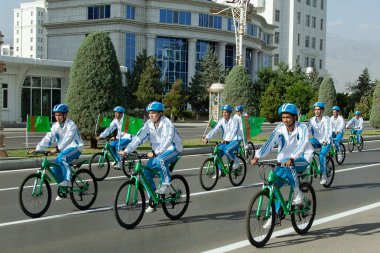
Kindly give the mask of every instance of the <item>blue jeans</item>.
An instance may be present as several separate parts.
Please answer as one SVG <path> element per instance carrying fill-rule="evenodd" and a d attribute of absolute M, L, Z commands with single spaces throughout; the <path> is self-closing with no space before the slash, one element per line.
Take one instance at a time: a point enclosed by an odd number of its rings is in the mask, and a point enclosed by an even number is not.
<path fill-rule="evenodd" d="M 334 131 L 332 134 L 333 141 L 336 149 L 339 153 L 340 151 L 340 145 L 339 145 L 344 133 L 343 132 L 342 130 L 339 134 L 336 134 Z"/>
<path fill-rule="evenodd" d="M 222 158 L 225 154 L 230 162 L 231 161 L 234 160 L 236 156 L 235 155 L 234 151 L 236 151 L 238 150 L 240 145 L 240 141 L 234 140 L 227 144 L 219 144 L 218 147 L 218 153 Z M 219 170 L 222 168 L 218 168 Z"/>
<path fill-rule="evenodd" d="M 179 152 L 176 150 L 169 150 L 153 158 L 150 158 L 147 163 L 146 166 L 160 173 L 160 175 L 162 183 L 169 183 L 171 182 L 171 178 L 169 169 L 169 165 L 174 162 L 178 159 Z M 155 191 L 156 187 L 154 183 L 153 178 L 155 174 L 147 169 L 143 171 L 153 191 Z"/>
<path fill-rule="evenodd" d="M 57 158 L 55 159 L 55 163 L 59 165 L 59 167 L 57 166 L 53 166 L 52 170 L 56 177 L 57 177 L 58 183 L 62 182 L 64 180 L 71 181 L 71 173 L 69 164 L 75 159 L 79 158 L 79 157 L 81 153 L 78 149 L 74 148 L 68 148 L 58 154 Z"/>
<path fill-rule="evenodd" d="M 313 147 L 316 148 L 320 148 L 319 160 L 320 162 L 320 168 L 322 175 L 325 175 L 326 173 L 326 158 L 327 154 L 329 151 L 331 147 L 331 143 L 326 145 L 321 145 L 319 141 L 317 139 L 313 138 L 310 141 Z"/>
<path fill-rule="evenodd" d="M 363 130 L 357 130 L 359 129 L 355 130 L 353 128 L 352 133 L 352 134 L 356 134 L 357 136 L 357 144 L 360 144 L 361 142 L 361 137 L 360 139 L 361 135 L 361 134 Z"/>
<path fill-rule="evenodd" d="M 113 157 L 115 157 L 117 162 L 121 161 L 121 159 L 117 152 L 125 148 L 131 141 L 131 139 L 120 139 L 120 146 L 119 144 L 119 140 L 114 140 L 110 142 L 110 152 L 112 153 Z"/>

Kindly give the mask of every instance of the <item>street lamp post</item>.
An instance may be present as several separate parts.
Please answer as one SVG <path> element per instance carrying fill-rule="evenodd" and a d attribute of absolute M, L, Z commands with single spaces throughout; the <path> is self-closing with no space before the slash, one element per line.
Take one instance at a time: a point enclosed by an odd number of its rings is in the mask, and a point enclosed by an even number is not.
<path fill-rule="evenodd" d="M 3 139 L 4 141 L 4 135 L 2 133 L 3 128 L 2 127 L 2 103 L 0 103 L 0 157 L 7 157 L 7 154 L 4 148 Z M 0 61 L 0 85 L 1 83 L 2 75 L 5 71 L 5 66 L 6 66 L 4 62 Z M 0 102 L 2 102 L 2 99 L 0 99 Z M 0 33 L 1 35 L 1 31 Z M 1 93 L 0 95 L 1 97 Z"/>

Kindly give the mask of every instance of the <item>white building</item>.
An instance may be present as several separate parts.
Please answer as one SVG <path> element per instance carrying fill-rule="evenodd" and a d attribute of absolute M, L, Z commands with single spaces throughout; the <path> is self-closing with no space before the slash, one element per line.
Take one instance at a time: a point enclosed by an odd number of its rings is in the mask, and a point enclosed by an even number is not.
<path fill-rule="evenodd" d="M 215 50 L 221 63 L 227 68 L 235 66 L 235 43 L 233 23 L 231 12 L 225 12 L 219 15 L 213 14 L 225 8 L 221 5 L 207 0 L 173 0 L 169 1 L 155 0 L 150 1 L 130 0 L 117 1 L 109 0 L 96 0 L 92 1 L 82 0 L 72 1 L 66 0 L 47 0 L 47 17 L 45 25 L 47 32 L 47 58 L 68 61 L 73 60 L 79 47 L 84 39 L 89 33 L 97 31 L 107 31 L 114 45 L 119 63 L 131 70 L 136 56 L 146 48 L 148 55 L 155 56 L 162 73 L 162 78 L 173 82 L 177 79 L 181 79 L 186 86 L 195 72 L 195 65 L 204 55 L 209 47 Z M 267 23 L 263 17 L 252 12 L 248 15 L 247 34 L 243 43 L 245 65 L 252 78 L 261 67 L 271 67 L 274 47 L 272 42 L 274 26 Z"/>
<path fill-rule="evenodd" d="M 14 56 L 20 57 L 35 58 L 46 58 L 46 31 L 43 26 L 46 16 L 46 4 L 45 0 L 37 0 L 39 1 L 24 3 L 20 3 L 20 8 L 14 9 Z"/>
<path fill-rule="evenodd" d="M 0 45 L 0 55 L 9 56 L 13 56 L 14 52 L 13 50 L 13 46 L 12 46 L 9 44 L 4 44 Z"/>
<path fill-rule="evenodd" d="M 274 37 L 274 43 L 277 47 L 274 52 L 274 64 L 281 62 L 287 63 L 291 69 L 298 64 L 308 73 L 312 67 L 316 67 L 321 75 L 327 74 L 326 65 L 326 34 L 327 0 L 261 0 L 252 0 L 258 14 L 262 15 L 267 21 L 267 22 L 276 26 Z"/>

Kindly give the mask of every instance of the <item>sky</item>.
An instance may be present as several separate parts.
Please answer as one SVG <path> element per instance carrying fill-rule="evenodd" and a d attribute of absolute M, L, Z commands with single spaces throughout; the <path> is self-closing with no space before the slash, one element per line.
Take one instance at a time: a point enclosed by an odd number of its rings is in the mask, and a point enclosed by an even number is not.
<path fill-rule="evenodd" d="M 326 51 L 326 67 L 329 73 L 333 78 L 337 91 L 341 92 L 345 90 L 346 84 L 355 83 L 361 73 L 367 66 L 372 80 L 380 80 L 380 17 L 379 13 L 380 7 L 380 1 L 370 0 L 327 0 L 327 28 Z M 19 7 L 21 2 L 32 2 L 32 0 L 1 0 L 0 15 L 0 30 L 5 35 L 4 40 L 7 43 L 13 43 L 13 9 Z"/>

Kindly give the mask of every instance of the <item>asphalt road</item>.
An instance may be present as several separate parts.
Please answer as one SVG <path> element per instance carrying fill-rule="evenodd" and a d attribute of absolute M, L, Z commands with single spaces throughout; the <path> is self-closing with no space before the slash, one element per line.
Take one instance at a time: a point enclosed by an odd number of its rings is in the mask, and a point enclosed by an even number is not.
<path fill-rule="evenodd" d="M 227 177 L 220 180 L 214 191 L 206 192 L 200 187 L 198 176 L 200 164 L 208 156 L 202 155 L 182 157 L 174 173 L 184 175 L 190 186 L 191 196 L 189 208 L 183 217 L 177 221 L 170 221 L 159 208 L 155 213 L 145 214 L 141 223 L 134 230 L 126 230 L 119 226 L 115 219 L 111 208 L 117 188 L 126 178 L 118 171 L 113 171 L 107 180 L 99 183 L 99 194 L 93 208 L 87 212 L 80 212 L 73 205 L 70 200 L 54 201 L 56 194 L 56 186 L 52 186 L 53 200 L 49 210 L 41 219 L 31 219 L 22 213 L 17 200 L 18 188 L 22 181 L 28 174 L 33 173 L 35 169 L 0 172 L 0 238 L 1 252 L 95 252 L 153 252 L 157 253 L 162 252 L 257 252 L 256 248 L 247 243 L 244 225 L 246 208 L 249 200 L 261 188 L 257 167 L 248 166 L 248 174 L 242 187 L 232 187 Z M 264 248 L 265 252 L 365 252 L 378 252 L 377 244 L 380 239 L 379 200 L 380 174 L 380 141 L 367 141 L 363 152 L 348 153 L 344 166 L 337 166 L 336 176 L 331 189 L 322 188 L 317 182 L 313 182 L 317 197 L 317 213 L 314 224 L 309 233 L 303 236 L 297 235 L 291 227 L 290 222 L 286 221 L 280 227 L 276 227 L 273 237 Z M 366 206 L 366 210 L 357 209 Z"/>

